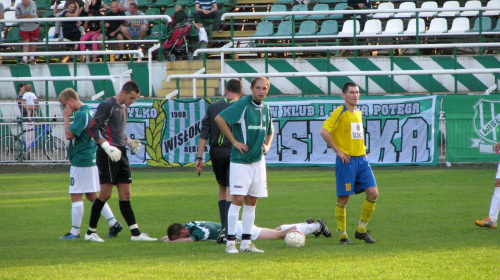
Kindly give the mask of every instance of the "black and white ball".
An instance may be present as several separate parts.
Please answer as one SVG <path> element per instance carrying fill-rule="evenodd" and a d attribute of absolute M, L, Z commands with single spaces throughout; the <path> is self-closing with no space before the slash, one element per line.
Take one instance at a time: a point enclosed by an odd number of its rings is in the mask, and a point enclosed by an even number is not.
<path fill-rule="evenodd" d="M 305 246 L 306 237 L 301 231 L 295 230 L 291 230 L 293 231 L 288 232 L 286 236 L 285 237 L 285 242 L 286 246 L 294 248 L 299 248 Z"/>

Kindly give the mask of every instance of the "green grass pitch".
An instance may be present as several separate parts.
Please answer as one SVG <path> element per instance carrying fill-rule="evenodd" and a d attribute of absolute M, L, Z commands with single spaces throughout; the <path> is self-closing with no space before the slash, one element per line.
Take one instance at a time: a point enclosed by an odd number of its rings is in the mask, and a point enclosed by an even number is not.
<path fill-rule="evenodd" d="M 286 247 L 283 240 L 259 241 L 254 243 L 266 253 L 229 255 L 224 252 L 224 246 L 209 242 L 199 242 L 187 244 L 137 243 L 130 241 L 130 232 L 125 228 L 116 239 L 106 239 L 108 224 L 101 217 L 98 232 L 106 243 L 88 243 L 83 240 L 58 240 L 71 226 L 71 203 L 67 192 L 69 168 L 39 168 L 25 173 L 0 170 L 0 279 L 498 279 L 500 272 L 500 229 L 494 230 L 476 227 L 472 221 L 487 217 L 492 194 L 496 166 L 492 164 L 483 166 L 423 167 L 374 167 L 379 189 L 379 198 L 374 215 L 368 227 L 377 243 L 372 245 L 353 239 L 364 195 L 353 196 L 347 207 L 348 232 L 355 245 L 339 246 L 334 217 L 335 193 L 333 168 L 268 168 L 268 197 L 259 201 L 256 213 L 256 225 L 273 228 L 284 223 L 302 222 L 309 218 L 324 218 L 334 234 L 332 238 L 308 236 L 305 247 L 299 249 Z M 133 172 L 132 203 L 140 229 L 151 236 L 160 238 L 165 235 L 167 225 L 174 222 L 184 223 L 193 220 L 206 220 L 219 221 L 217 203 L 218 188 L 213 175 L 208 169 L 198 178 L 193 168 L 152 170 L 134 168 Z M 109 203 L 118 221 L 125 225 L 118 206 L 116 189 Z M 82 226 L 83 233 L 88 225 L 91 205 L 85 201 L 85 213 Z M 30 167 L 15 168 L 29 170 Z"/>

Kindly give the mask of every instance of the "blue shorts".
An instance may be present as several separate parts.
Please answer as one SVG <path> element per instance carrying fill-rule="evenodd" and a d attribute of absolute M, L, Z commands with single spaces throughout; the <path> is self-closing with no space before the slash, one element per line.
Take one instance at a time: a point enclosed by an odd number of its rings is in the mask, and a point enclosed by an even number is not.
<path fill-rule="evenodd" d="M 366 157 L 362 156 L 350 157 L 350 162 L 346 164 L 342 163 L 342 159 L 337 156 L 336 159 L 335 171 L 336 179 L 337 196 L 348 196 L 360 193 L 368 188 L 377 186 L 375 178 L 372 170 Z"/>

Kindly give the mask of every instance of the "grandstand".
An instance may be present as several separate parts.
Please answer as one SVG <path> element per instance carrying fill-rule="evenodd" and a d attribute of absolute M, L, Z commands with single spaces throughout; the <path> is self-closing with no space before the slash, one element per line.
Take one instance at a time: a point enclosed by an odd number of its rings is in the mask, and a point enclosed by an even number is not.
<path fill-rule="evenodd" d="M 396 47 L 414 44 L 428 45 L 446 43 L 498 43 L 500 32 L 500 0 L 479 1 L 475 0 L 451 1 L 375 1 L 371 10 L 346 10 L 346 0 L 313 0 L 307 5 L 288 0 L 240 0 L 218 1 L 218 7 L 224 12 L 223 33 L 213 32 L 210 19 L 204 22 L 209 35 L 209 48 L 217 49 L 230 44 L 235 48 L 256 47 L 365 46 L 389 46 L 385 48 L 376 49 L 322 51 L 264 52 L 212 53 L 206 53 L 206 61 L 164 61 L 164 57 L 153 52 L 149 55 L 148 49 L 167 39 L 172 29 L 166 20 L 155 16 L 173 15 L 173 7 L 177 4 L 183 5 L 189 18 L 193 20 L 194 1 L 176 0 L 139 1 L 139 8 L 151 17 L 148 37 L 141 44 L 141 48 L 146 57 L 131 56 L 129 63 L 114 62 L 113 55 L 104 56 L 106 63 L 75 62 L 71 64 L 60 63 L 64 56 L 38 56 L 37 65 L 19 65 L 19 59 L 11 56 L 2 56 L 0 69 L 3 77 L 57 75 L 117 75 L 129 69 L 133 70 L 132 76 L 140 85 L 145 97 L 164 97 L 176 89 L 180 90 L 178 97 L 192 97 L 193 85 L 190 81 L 166 82 L 166 76 L 193 73 L 203 68 L 209 73 L 233 73 L 283 71 L 303 71 L 302 67 L 319 71 L 337 71 L 341 69 L 362 70 L 391 70 L 395 67 L 404 70 L 427 69 L 456 69 L 472 67 L 496 68 L 498 63 L 497 46 L 491 47 L 400 48 Z M 372 83 L 376 86 L 363 86 L 362 90 L 371 94 L 411 94 L 482 92 L 496 82 L 497 76 L 478 75 L 473 78 L 460 76 L 452 82 L 446 82 L 447 77 L 423 77 L 395 78 L 388 76 Z M 270 94 L 277 95 L 283 94 L 304 95 L 303 85 L 308 87 L 306 95 L 329 95 L 337 93 L 340 82 L 333 78 L 316 87 L 309 78 L 278 78 Z M 37 0 L 39 17 L 44 19 L 41 23 L 43 41 L 39 43 L 38 50 L 42 52 L 66 51 L 69 44 L 50 37 L 55 19 L 49 17 L 54 2 Z M 4 43 L 0 47 L 0 53 L 19 53 L 22 44 L 18 35 L 19 21 L 12 20 L 14 3 L 7 0 L 4 4 L 7 24 Z M 76 85 L 85 98 L 104 90 L 107 97 L 118 87 L 107 82 L 86 81 Z M 51 99 L 55 98 L 57 90 L 72 85 L 69 81 L 35 82 L 35 90 L 41 96 Z M 216 80 L 196 81 L 198 96 L 220 96 L 221 84 Z M 15 82 L 0 88 L 0 98 L 10 99 L 14 98 Z M 192 27 L 189 42 L 191 52 L 198 48 L 196 29 Z M 369 14 L 367 24 L 362 28 L 357 19 L 361 13 Z M 107 50 L 113 50 L 117 40 L 103 41 Z M 387 89 L 383 85 L 386 79 L 393 80 Z M 150 77 L 154 72 L 154 79 L 144 77 L 145 70 Z M 146 64 L 146 59 L 153 60 Z"/>

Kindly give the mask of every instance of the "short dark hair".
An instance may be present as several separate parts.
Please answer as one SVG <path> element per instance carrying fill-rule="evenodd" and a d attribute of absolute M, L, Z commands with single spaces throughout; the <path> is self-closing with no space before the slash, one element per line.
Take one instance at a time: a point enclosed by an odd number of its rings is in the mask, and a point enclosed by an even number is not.
<path fill-rule="evenodd" d="M 123 85 L 121 90 L 127 93 L 128 94 L 134 91 L 139 94 L 140 94 L 140 89 L 137 84 L 133 81 L 128 81 Z"/>
<path fill-rule="evenodd" d="M 172 238 L 175 238 L 179 236 L 181 232 L 184 228 L 184 227 L 182 224 L 178 223 L 174 223 L 170 225 L 167 230 L 167 235 L 170 241 L 171 240 L 175 240 Z"/>
<path fill-rule="evenodd" d="M 243 88 L 242 82 L 238 79 L 230 79 L 227 83 L 226 88 L 228 92 L 236 93 L 238 94 L 242 92 L 242 88 Z"/>
<path fill-rule="evenodd" d="M 135 6 L 133 7 L 138 8 L 138 4 L 134 2 L 132 2 L 128 5 L 131 6 Z"/>
<path fill-rule="evenodd" d="M 19 92 L 21 88 L 27 84 L 24 83 L 20 83 L 18 86 L 18 87 Z"/>
<path fill-rule="evenodd" d="M 359 86 L 355 83 L 351 81 L 344 83 L 343 87 L 342 88 L 342 93 L 347 93 L 348 88 L 351 87 L 357 87 Z"/>

